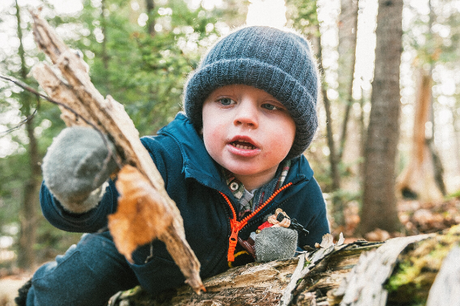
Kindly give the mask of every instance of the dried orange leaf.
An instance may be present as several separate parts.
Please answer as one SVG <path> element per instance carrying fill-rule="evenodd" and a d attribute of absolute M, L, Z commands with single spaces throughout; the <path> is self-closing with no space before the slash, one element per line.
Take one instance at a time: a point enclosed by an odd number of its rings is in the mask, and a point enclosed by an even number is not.
<path fill-rule="evenodd" d="M 118 179 L 115 185 L 121 196 L 118 200 L 118 208 L 116 213 L 108 216 L 108 226 L 118 251 L 126 257 L 132 263 L 132 253 L 137 247 L 148 243 L 163 233 L 173 220 L 171 213 L 167 210 L 167 206 L 162 203 L 161 197 L 146 178 L 133 166 L 125 165 L 118 174 Z"/>

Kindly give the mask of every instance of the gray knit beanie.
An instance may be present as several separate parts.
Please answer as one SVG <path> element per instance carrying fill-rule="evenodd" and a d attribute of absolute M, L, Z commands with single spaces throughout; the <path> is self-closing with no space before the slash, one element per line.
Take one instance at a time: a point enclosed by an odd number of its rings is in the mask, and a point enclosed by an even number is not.
<path fill-rule="evenodd" d="M 287 158 L 292 158 L 298 156 L 304 152 L 310 144 L 317 129 L 318 123 L 316 110 L 318 86 L 318 76 L 315 62 L 307 41 L 302 37 L 294 33 L 264 26 L 254 26 L 240 29 L 219 40 L 209 51 L 196 70 L 190 77 L 186 85 L 184 99 L 184 107 L 187 116 L 198 130 L 202 128 L 202 107 L 205 100 L 212 91 L 223 86 L 235 84 L 244 84 L 266 91 L 282 103 L 288 110 L 296 125 L 296 137 Z"/>

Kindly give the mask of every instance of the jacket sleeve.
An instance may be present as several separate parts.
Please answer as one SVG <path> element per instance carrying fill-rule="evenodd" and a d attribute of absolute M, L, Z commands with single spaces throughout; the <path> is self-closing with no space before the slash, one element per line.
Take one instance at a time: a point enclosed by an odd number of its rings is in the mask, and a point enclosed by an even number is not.
<path fill-rule="evenodd" d="M 76 214 L 66 211 L 55 197 L 51 193 L 43 181 L 40 192 L 40 202 L 43 214 L 48 221 L 54 226 L 62 230 L 73 232 L 96 232 L 100 230 L 104 230 L 107 226 L 107 216 L 116 211 L 118 194 L 113 181 L 109 180 L 109 184 L 103 197 L 98 205 L 90 211 L 80 214 Z"/>
<path fill-rule="evenodd" d="M 325 201 L 321 190 L 316 180 L 313 177 L 307 186 L 310 190 L 310 200 L 308 204 L 312 213 L 311 218 L 306 227 L 310 232 L 307 239 L 302 246 L 307 245 L 314 247 L 315 243 L 321 243 L 323 235 L 330 233 L 330 229 L 329 222 L 327 216 L 326 202 Z M 302 238 L 298 240 L 302 243 Z"/>
<path fill-rule="evenodd" d="M 96 232 L 102 230 L 107 229 L 108 220 L 107 215 L 114 213 L 117 209 L 117 201 L 119 194 L 116 189 L 115 184 L 112 180 L 109 180 L 109 185 L 100 203 L 93 209 L 82 214 L 75 214 L 65 210 L 60 203 L 52 194 L 43 181 L 40 192 L 40 202 L 43 214 L 48 221 L 54 226 L 62 230 L 73 232 Z M 159 141 L 158 138 L 163 138 L 156 136 L 154 137 L 144 137 L 140 140 L 146 148 L 154 162 L 163 179 L 167 183 L 167 175 L 168 171 L 181 171 L 181 161 L 177 157 L 179 149 L 173 141 Z M 166 159 L 171 162 L 166 163 Z M 169 169 L 166 164 L 170 164 Z"/>
<path fill-rule="evenodd" d="M 326 204 L 322 193 L 320 187 L 314 177 L 311 177 L 307 183 L 301 187 L 301 192 L 299 192 L 289 201 L 290 205 L 285 206 L 286 212 L 291 218 L 294 218 L 308 230 L 309 234 L 303 234 L 299 233 L 298 245 L 301 247 L 308 245 L 309 246 L 314 247 L 315 243 L 321 243 L 323 235 L 330 232 L 329 223 L 327 216 Z"/>

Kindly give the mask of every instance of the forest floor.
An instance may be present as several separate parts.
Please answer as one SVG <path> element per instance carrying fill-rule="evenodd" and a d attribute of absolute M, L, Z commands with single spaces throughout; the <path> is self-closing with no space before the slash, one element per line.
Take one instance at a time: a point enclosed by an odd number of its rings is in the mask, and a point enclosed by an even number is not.
<path fill-rule="evenodd" d="M 398 202 L 399 217 L 404 228 L 403 232 L 391 233 L 381 230 L 377 230 L 360 237 L 355 234 L 356 229 L 359 223 L 359 210 L 357 205 L 350 204 L 347 208 L 345 216 L 346 220 L 346 226 L 342 227 L 337 227 L 332 224 L 332 231 L 334 236 L 338 237 L 341 232 L 344 234 L 347 243 L 355 240 L 364 238 L 369 241 L 384 241 L 390 238 L 401 236 L 408 236 L 436 232 L 450 227 L 456 224 L 460 224 L 460 198 L 455 198 L 439 203 L 433 203 L 423 204 L 415 200 L 402 200 Z M 0 306 L 14 306 L 14 298 L 17 294 L 17 290 L 31 277 L 32 273 L 14 269 L 0 269 Z"/>
<path fill-rule="evenodd" d="M 416 200 L 400 200 L 398 203 L 398 210 L 399 218 L 402 224 L 403 228 L 400 232 L 391 233 L 378 229 L 372 232 L 365 234 L 364 237 L 359 237 L 356 233 L 360 221 L 359 212 L 359 206 L 350 204 L 345 211 L 345 217 L 346 225 L 341 227 L 332 225 L 332 233 L 334 237 L 338 237 L 341 232 L 343 233 L 345 238 L 350 240 L 363 239 L 370 241 L 384 241 L 390 238 L 405 236 L 409 236 L 437 232 L 453 226 L 460 223 L 460 198 L 453 198 L 439 203 L 421 203 Z"/>
<path fill-rule="evenodd" d="M 17 295 L 18 289 L 30 278 L 32 274 L 22 271 L 16 271 L 16 273 L 4 276 L 0 278 L 0 306 L 12 306 L 17 305 L 14 303 L 14 299 Z"/>

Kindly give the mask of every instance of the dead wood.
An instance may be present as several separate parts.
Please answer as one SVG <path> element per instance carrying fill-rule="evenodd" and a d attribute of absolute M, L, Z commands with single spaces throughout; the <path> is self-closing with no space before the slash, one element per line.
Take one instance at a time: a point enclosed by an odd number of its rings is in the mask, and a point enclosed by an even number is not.
<path fill-rule="evenodd" d="M 199 296 L 186 286 L 152 297 L 138 287 L 130 291 L 121 292 L 112 298 L 109 305 L 152 306 L 179 305 L 256 305 L 261 306 L 284 305 L 320 305 L 325 306 L 348 305 L 360 305 L 364 306 L 375 305 L 425 305 L 429 296 L 431 305 L 457 305 L 460 301 L 460 296 L 455 289 L 460 285 L 458 277 L 459 270 L 458 257 L 460 238 L 460 226 L 455 226 L 442 233 L 395 238 L 382 242 L 357 241 L 349 244 L 326 243 L 320 248 L 289 260 L 250 264 L 234 268 L 203 281 L 208 290 Z"/>
<path fill-rule="evenodd" d="M 427 302 L 427 306 L 450 305 L 454 305 L 460 301 L 460 292 L 458 289 L 460 286 L 460 248 L 458 246 L 451 250 L 443 262 L 440 270 L 430 290 Z"/>
<path fill-rule="evenodd" d="M 49 57 L 53 66 L 42 63 L 33 68 L 32 73 L 34 77 L 49 96 L 55 101 L 59 101 L 62 114 L 62 118 L 68 126 L 79 125 L 91 126 L 107 136 L 115 144 L 116 152 L 111 152 L 120 167 L 127 165 L 135 167 L 147 180 L 152 186 L 154 193 L 151 202 L 155 209 L 164 213 L 166 219 L 171 220 L 170 224 L 157 232 L 157 238 L 165 242 L 168 250 L 186 278 L 189 285 L 197 292 L 203 288 L 199 274 L 200 264 L 186 240 L 181 216 L 174 202 L 168 195 L 164 188 L 164 183 L 151 158 L 139 139 L 139 134 L 132 121 L 127 114 L 122 105 L 109 96 L 105 99 L 94 86 L 91 82 L 86 65 L 78 55 L 67 47 L 45 20 L 37 13 L 31 12 L 34 21 L 33 30 L 35 40 L 40 49 Z"/>
<path fill-rule="evenodd" d="M 389 240 L 375 251 L 364 254 L 361 256 L 358 263 L 342 282 L 339 288 L 332 293 L 336 297 L 342 297 L 342 303 L 346 305 L 363 305 L 383 306 L 386 304 L 388 292 L 383 287 L 383 285 L 391 275 L 399 255 L 408 245 L 428 238 L 428 235 L 413 236 L 396 238 Z"/>
<path fill-rule="evenodd" d="M 150 296 L 140 288 L 121 293 L 113 297 L 109 305 L 145 305 L 152 306 L 181 305 L 255 305 L 264 306 L 297 304 L 306 299 L 321 300 L 327 300 L 327 292 L 338 287 L 341 281 L 357 262 L 361 253 L 378 247 L 382 244 L 363 241 L 359 241 L 349 244 L 332 244 L 330 238 L 327 244 L 313 252 L 306 252 L 295 258 L 287 260 L 275 261 L 264 263 L 253 263 L 243 266 L 232 268 L 226 272 L 204 280 L 204 285 L 208 290 L 199 296 L 186 286 L 166 292 L 154 297 Z"/>
<path fill-rule="evenodd" d="M 456 225 L 440 233 L 430 235 L 430 238 L 414 244 L 404 253 L 398 257 L 398 263 L 392 275 L 385 284 L 388 294 L 387 305 L 425 305 L 429 296 L 432 301 L 444 301 L 450 299 L 450 303 L 439 302 L 431 305 L 460 305 L 460 297 L 454 300 L 455 296 L 459 297 L 458 292 L 447 296 L 449 289 L 445 288 L 442 296 L 438 296 L 439 290 L 439 283 L 443 280 L 449 280 L 449 284 L 444 284 L 441 286 L 448 286 L 455 283 L 459 284 L 458 273 L 458 264 L 452 264 L 448 255 L 458 247 L 460 242 L 460 226 Z M 448 271 L 444 268 L 443 273 L 437 273 L 445 266 L 449 267 Z M 458 286 L 453 286 L 452 288 L 458 288 Z M 437 285 L 433 284 L 438 281 Z"/>

